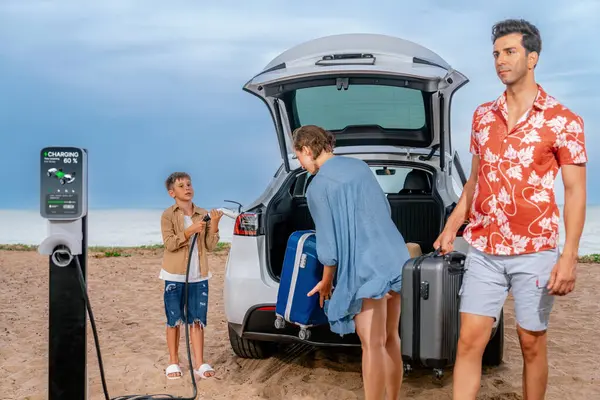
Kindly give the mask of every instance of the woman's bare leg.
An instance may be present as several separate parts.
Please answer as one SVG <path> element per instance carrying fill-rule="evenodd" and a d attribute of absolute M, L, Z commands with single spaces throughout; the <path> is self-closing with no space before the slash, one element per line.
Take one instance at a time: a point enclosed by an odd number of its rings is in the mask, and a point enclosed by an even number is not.
<path fill-rule="evenodd" d="M 365 400 L 384 400 L 386 378 L 385 369 L 387 356 L 386 349 L 387 332 L 386 328 L 387 298 L 377 299 L 364 299 L 362 309 L 360 313 L 355 317 L 356 331 L 361 341 L 362 351 L 362 361 L 363 383 L 365 394 Z"/>
<path fill-rule="evenodd" d="M 399 398 L 403 377 L 403 364 L 401 350 L 401 345 L 399 333 L 399 325 L 401 310 L 401 294 L 394 292 L 390 292 L 391 297 L 387 301 L 387 316 L 386 365 L 386 400 L 396 400 Z"/>

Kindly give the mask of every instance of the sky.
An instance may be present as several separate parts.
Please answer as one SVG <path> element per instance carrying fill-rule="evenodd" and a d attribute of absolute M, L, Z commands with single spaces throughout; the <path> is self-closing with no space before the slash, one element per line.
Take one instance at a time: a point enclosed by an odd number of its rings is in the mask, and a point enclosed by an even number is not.
<path fill-rule="evenodd" d="M 89 208 L 164 208 L 172 203 L 162 184 L 170 172 L 183 170 L 192 174 L 198 205 L 210 207 L 223 206 L 225 198 L 247 204 L 260 196 L 281 162 L 275 131 L 267 110 L 260 100 L 242 91 L 242 86 L 278 54 L 295 45 L 322 36 L 343 33 L 379 33 L 402 37 L 430 48 L 471 80 L 453 97 L 452 124 L 453 143 L 469 172 L 468 140 L 472 113 L 478 104 L 497 98 L 504 89 L 494 73 L 490 27 L 504 18 L 525 18 L 539 27 L 544 45 L 536 74 L 537 80 L 551 95 L 584 118 L 589 161 L 588 178 L 588 203 L 600 203 L 599 159 L 592 150 L 599 149 L 600 53 L 588 44 L 600 36 L 600 1 L 588 0 L 522 2 L 509 0 L 498 2 L 426 0 L 418 2 L 337 0 L 325 2 L 244 1 L 232 2 L 102 0 L 97 2 L 63 1 L 3 0 L 0 4 L 0 122 L 2 186 L 0 209 L 35 209 L 39 207 L 39 150 L 48 145 L 82 146 L 89 150 Z M 560 178 L 557 183 L 557 201 L 562 203 L 563 193 Z"/>

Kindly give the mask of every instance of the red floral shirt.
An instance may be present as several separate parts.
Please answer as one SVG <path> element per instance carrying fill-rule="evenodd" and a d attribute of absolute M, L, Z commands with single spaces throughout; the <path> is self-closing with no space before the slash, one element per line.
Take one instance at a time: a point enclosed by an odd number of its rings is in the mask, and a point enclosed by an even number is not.
<path fill-rule="evenodd" d="M 471 153 L 480 157 L 478 179 L 470 212 L 469 223 L 464 232 L 464 239 L 478 250 L 495 255 L 511 255 L 537 252 L 557 247 L 558 242 L 559 222 L 559 210 L 555 201 L 554 184 L 560 166 L 568 164 L 578 164 L 587 162 L 584 137 L 583 119 L 565 107 L 538 86 L 538 94 L 532 108 L 521 119 L 509 133 L 507 124 L 506 92 L 496 100 L 479 106 L 473 116 L 470 149 Z"/>

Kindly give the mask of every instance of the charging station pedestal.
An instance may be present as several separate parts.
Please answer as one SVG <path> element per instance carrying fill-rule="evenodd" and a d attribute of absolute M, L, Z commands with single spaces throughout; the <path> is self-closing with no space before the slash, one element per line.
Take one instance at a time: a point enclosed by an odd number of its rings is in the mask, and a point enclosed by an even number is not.
<path fill-rule="evenodd" d="M 38 250 L 40 254 L 49 255 L 49 341 L 48 400 L 87 400 L 87 381 L 86 306 L 79 279 L 78 265 L 73 257 L 77 257 L 82 270 L 84 281 L 87 282 L 87 150 L 74 147 L 48 147 L 41 150 L 40 175 L 40 215 L 47 220 L 47 236 L 39 246 Z"/>

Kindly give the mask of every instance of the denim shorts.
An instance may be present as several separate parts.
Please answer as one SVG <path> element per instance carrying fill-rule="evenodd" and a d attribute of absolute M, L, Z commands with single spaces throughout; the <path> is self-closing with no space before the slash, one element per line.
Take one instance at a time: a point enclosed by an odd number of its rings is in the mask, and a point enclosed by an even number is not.
<path fill-rule="evenodd" d="M 208 293 L 209 289 L 208 280 L 188 284 L 187 321 L 190 326 L 194 323 L 198 323 L 203 327 L 207 325 Z M 184 309 L 185 303 L 184 299 L 185 287 L 185 283 L 169 281 L 165 281 L 164 298 L 165 313 L 168 327 L 175 327 L 184 323 Z"/>
<path fill-rule="evenodd" d="M 510 289 L 514 297 L 515 316 L 518 324 L 523 328 L 530 331 L 545 331 L 548 327 L 551 312 L 554 304 L 555 296 L 549 294 L 547 287 L 551 273 L 559 257 L 558 249 L 547 250 L 536 253 L 508 256 L 497 256 L 484 253 L 470 246 L 465 264 L 466 270 L 460 293 L 461 300 L 460 311 L 464 313 L 468 313 L 498 318 Z"/>

